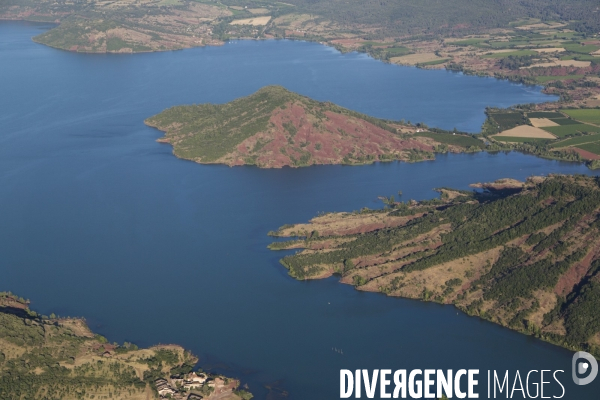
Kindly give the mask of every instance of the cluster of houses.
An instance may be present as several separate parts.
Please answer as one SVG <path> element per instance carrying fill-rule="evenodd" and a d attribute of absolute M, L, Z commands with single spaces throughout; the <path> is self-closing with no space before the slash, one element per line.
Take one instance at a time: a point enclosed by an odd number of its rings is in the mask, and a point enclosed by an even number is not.
<path fill-rule="evenodd" d="M 156 380 L 155 383 L 156 388 L 160 397 L 164 399 L 183 399 L 192 400 L 203 399 L 202 395 L 195 393 L 188 393 L 191 391 L 203 388 L 205 385 L 214 389 L 218 382 L 203 373 L 192 372 L 192 373 L 187 374 L 182 378 L 172 378 L 169 380 L 161 378 Z"/>

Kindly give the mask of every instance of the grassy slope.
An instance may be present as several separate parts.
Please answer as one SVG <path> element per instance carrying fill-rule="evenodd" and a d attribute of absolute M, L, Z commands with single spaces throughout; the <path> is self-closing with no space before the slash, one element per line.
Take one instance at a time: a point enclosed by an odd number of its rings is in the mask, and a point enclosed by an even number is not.
<path fill-rule="evenodd" d="M 174 151 L 177 156 L 188 159 L 200 159 L 205 162 L 213 162 L 234 150 L 236 146 L 244 140 L 258 133 L 267 129 L 270 116 L 274 110 L 281 107 L 290 101 L 295 100 L 310 102 L 310 100 L 279 87 L 268 87 L 262 89 L 250 96 L 238 99 L 222 105 L 205 104 L 186 106 L 176 106 L 146 120 L 147 124 L 167 132 L 167 139 L 175 135 L 182 140 L 174 144 Z M 169 128 L 173 124 L 182 124 L 175 130 Z"/>
<path fill-rule="evenodd" d="M 451 196 L 446 192 L 441 200 L 423 202 L 417 205 L 394 203 L 391 209 L 337 214 L 316 218 L 312 223 L 281 228 L 276 235 L 311 239 L 290 242 L 295 246 L 308 249 L 284 258 L 280 261 L 296 279 L 318 278 L 335 273 L 342 275 L 342 282 L 352 284 L 362 290 L 377 291 L 390 295 L 416 298 L 454 304 L 467 312 L 523 332 L 527 332 L 567 347 L 589 349 L 599 355 L 600 324 L 596 319 L 594 308 L 600 307 L 598 293 L 600 278 L 600 188 L 597 178 L 556 176 L 545 180 L 538 179 L 529 181 L 521 192 L 515 193 L 508 190 L 495 195 L 476 195 L 456 192 Z M 344 231 L 345 220 L 352 230 Z M 355 233 L 362 227 L 366 233 Z M 276 248 L 286 248 L 281 242 Z"/>
<path fill-rule="evenodd" d="M 159 398 L 153 387 L 155 379 L 168 377 L 181 371 L 190 371 L 197 359 L 181 347 L 173 345 L 142 349 L 132 345 L 118 347 L 107 343 L 103 337 L 92 334 L 82 320 L 70 319 L 43 318 L 28 309 L 25 302 L 5 293 L 0 293 L 0 398 L 14 400 L 27 399 L 70 400 L 89 398 L 110 398 L 116 400 L 143 400 Z M 108 350 L 113 354 L 110 358 L 102 355 Z M 240 399 L 231 393 L 229 400 Z"/>

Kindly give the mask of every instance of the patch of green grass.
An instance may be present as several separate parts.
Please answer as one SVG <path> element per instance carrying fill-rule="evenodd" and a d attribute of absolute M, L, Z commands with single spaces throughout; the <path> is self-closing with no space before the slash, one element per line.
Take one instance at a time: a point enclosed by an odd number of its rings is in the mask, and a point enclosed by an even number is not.
<path fill-rule="evenodd" d="M 561 60 L 569 60 L 588 61 L 592 61 L 592 62 L 596 61 L 600 61 L 600 57 L 593 56 L 588 54 L 580 55 L 576 55 L 570 54 L 572 55 L 566 55 L 562 57 L 561 56 Z"/>
<path fill-rule="evenodd" d="M 444 58 L 446 59 L 442 59 L 416 64 L 419 66 L 429 66 L 442 64 L 450 60 L 449 58 Z"/>
<path fill-rule="evenodd" d="M 551 139 L 531 138 L 520 137 L 498 136 L 494 136 L 494 139 L 498 141 L 508 142 L 515 143 L 524 143 L 545 144 L 551 141 L 549 140 Z"/>
<path fill-rule="evenodd" d="M 407 48 L 402 46 L 397 46 L 399 47 L 391 47 L 386 49 L 386 52 L 391 56 L 399 56 L 406 55 L 411 53 L 411 50 Z"/>
<path fill-rule="evenodd" d="M 510 41 L 509 39 L 509 44 L 515 47 L 519 46 L 523 46 L 530 45 L 531 42 L 529 40 L 517 39 L 511 39 Z"/>
<path fill-rule="evenodd" d="M 498 124 L 500 130 L 502 131 L 513 128 L 519 125 L 527 124 L 527 119 L 521 113 L 517 112 L 507 112 L 503 113 L 492 113 L 488 115 Z"/>
<path fill-rule="evenodd" d="M 559 125 L 574 125 L 581 124 L 580 122 L 573 119 L 567 118 L 553 118 L 551 120 Z"/>
<path fill-rule="evenodd" d="M 458 46 L 467 46 L 472 45 L 479 44 L 488 40 L 489 39 L 477 38 L 470 38 L 472 39 L 467 39 L 454 42 L 449 42 L 449 44 L 450 44 Z"/>
<path fill-rule="evenodd" d="M 530 118 L 546 118 L 550 119 L 557 118 L 565 118 L 563 117 L 565 116 L 560 113 L 556 112 L 528 112 L 527 115 Z"/>
<path fill-rule="evenodd" d="M 248 16 L 253 15 L 248 12 L 244 10 L 239 10 L 228 7 L 227 9 L 231 12 L 234 17 Z"/>
<path fill-rule="evenodd" d="M 600 132 L 600 127 L 593 126 L 584 124 L 575 124 L 573 125 L 566 125 L 550 127 L 545 127 L 540 129 L 545 130 L 559 137 L 563 137 L 581 132 Z"/>
<path fill-rule="evenodd" d="M 577 53 L 588 54 L 597 50 L 600 49 L 600 47 L 593 45 L 584 45 L 577 43 L 572 43 L 570 44 L 564 44 L 563 47 L 568 51 L 574 52 Z"/>
<path fill-rule="evenodd" d="M 107 40 L 106 45 L 107 51 L 118 51 L 124 48 L 130 48 L 133 46 L 131 45 L 125 41 L 119 38 L 113 37 L 108 37 Z"/>
<path fill-rule="evenodd" d="M 535 77 L 536 81 L 541 83 L 545 83 L 551 81 L 560 80 L 564 80 L 579 79 L 584 77 L 584 75 L 568 75 L 564 76 L 539 76 Z"/>
<path fill-rule="evenodd" d="M 504 49 L 513 48 L 514 46 L 514 44 L 512 44 L 506 41 L 503 41 L 499 42 L 489 42 L 489 46 L 494 49 Z"/>
<path fill-rule="evenodd" d="M 588 151 L 597 155 L 600 155 L 600 143 L 598 142 L 593 142 L 595 143 L 590 143 L 584 144 L 577 146 L 579 148 Z"/>
<path fill-rule="evenodd" d="M 492 58 L 497 59 L 502 58 L 506 58 L 510 56 L 523 56 L 534 55 L 538 54 L 537 52 L 530 50 L 517 50 L 515 51 L 498 53 L 494 53 L 482 56 L 484 57 L 482 58 Z"/>
<path fill-rule="evenodd" d="M 556 148 L 573 146 L 578 145 L 600 141 L 600 134 L 594 134 L 590 135 L 586 135 L 572 138 L 553 143 L 550 147 Z"/>
<path fill-rule="evenodd" d="M 581 35 L 575 32 L 560 32 L 553 35 L 556 36 L 558 38 L 562 39 L 571 40 L 576 37 L 578 37 Z"/>
<path fill-rule="evenodd" d="M 565 113 L 573 118 L 584 122 L 596 124 L 600 124 L 600 109 L 571 109 L 567 110 L 563 110 Z"/>
<path fill-rule="evenodd" d="M 420 132 L 413 134 L 416 136 L 427 137 L 432 139 L 440 143 L 458 146 L 464 147 L 466 148 L 474 146 L 482 149 L 484 145 L 482 141 L 470 135 L 458 135 L 449 134 L 426 132 Z"/>

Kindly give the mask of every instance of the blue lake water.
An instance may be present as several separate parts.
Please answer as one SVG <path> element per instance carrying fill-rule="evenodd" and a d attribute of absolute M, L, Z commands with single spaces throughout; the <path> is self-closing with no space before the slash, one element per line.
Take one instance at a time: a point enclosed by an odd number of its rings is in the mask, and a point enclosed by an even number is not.
<path fill-rule="evenodd" d="M 465 315 L 450 307 L 360 292 L 331 279 L 304 283 L 292 280 L 278 263 L 281 253 L 267 251 L 267 232 L 284 224 L 306 221 L 320 211 L 350 211 L 364 206 L 381 207 L 377 197 L 403 191 L 403 198 L 426 199 L 437 195 L 431 188 L 445 186 L 467 189 L 469 183 L 508 177 L 522 179 L 534 174 L 563 173 L 591 173 L 585 166 L 540 159 L 518 153 L 443 155 L 435 161 L 413 164 L 391 163 L 357 167 L 332 166 L 271 170 L 246 167 L 204 166 L 176 159 L 168 146 L 154 142 L 162 134 L 143 125 L 144 119 L 174 104 L 229 101 L 269 84 L 280 84 L 292 90 L 379 117 L 425 122 L 432 126 L 477 131 L 483 120 L 483 108 L 547 100 L 536 88 L 441 71 L 428 71 L 387 65 L 359 54 L 343 54 L 318 44 L 286 41 L 237 41 L 224 46 L 165 53 L 129 55 L 87 55 L 64 52 L 33 43 L 30 38 L 47 27 L 33 24 L 0 22 L 0 290 L 10 290 L 32 300 L 34 310 L 86 317 L 91 327 L 116 342 L 131 341 L 143 346 L 159 343 L 179 343 L 202 357 L 200 364 L 242 379 L 259 398 L 266 398 L 265 384 L 275 383 L 295 399 L 338 399 L 340 368 L 473 368 L 502 370 L 563 369 L 568 399 L 596 399 L 600 383 L 578 388 L 569 382 L 571 352 Z M 332 347 L 344 350 L 341 356 Z"/>

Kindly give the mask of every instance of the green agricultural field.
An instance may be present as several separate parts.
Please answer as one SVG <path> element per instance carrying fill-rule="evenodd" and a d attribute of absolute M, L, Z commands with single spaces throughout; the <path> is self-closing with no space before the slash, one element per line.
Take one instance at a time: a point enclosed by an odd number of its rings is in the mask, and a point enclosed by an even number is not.
<path fill-rule="evenodd" d="M 498 141 L 514 143 L 533 143 L 537 145 L 542 145 L 547 143 L 550 142 L 550 139 L 530 138 L 520 137 L 498 136 L 494 136 L 494 139 Z"/>
<path fill-rule="evenodd" d="M 568 110 L 564 110 L 565 113 L 573 118 L 584 122 L 596 124 L 600 124 L 600 109 L 572 109 Z"/>
<path fill-rule="evenodd" d="M 513 128 L 516 126 L 526 124 L 528 123 L 527 119 L 520 113 L 515 112 L 511 113 L 492 113 L 488 115 L 501 127 L 499 129 L 502 131 Z"/>
<path fill-rule="evenodd" d="M 414 134 L 418 136 L 431 138 L 438 142 L 446 144 L 459 146 L 467 148 L 473 146 L 483 148 L 484 145 L 482 141 L 472 136 L 468 135 L 459 135 L 445 134 L 426 132 L 422 132 Z"/>
<path fill-rule="evenodd" d="M 477 38 L 470 38 L 472 39 L 467 39 L 454 42 L 449 42 L 453 45 L 460 46 L 467 46 L 472 45 L 479 44 L 489 39 Z"/>
<path fill-rule="evenodd" d="M 419 66 L 429 66 L 442 64 L 450 60 L 449 58 L 445 58 L 445 59 L 436 60 L 422 63 L 416 64 Z"/>
<path fill-rule="evenodd" d="M 399 56 L 406 55 L 411 53 L 411 50 L 405 47 L 401 46 L 397 47 L 392 47 L 385 49 L 390 56 Z"/>
<path fill-rule="evenodd" d="M 571 40 L 575 37 L 579 37 L 582 35 L 575 32 L 560 32 L 553 35 L 560 39 Z"/>
<path fill-rule="evenodd" d="M 515 51 L 499 53 L 494 53 L 482 56 L 484 57 L 482 58 L 506 58 L 510 56 L 520 56 L 537 55 L 538 53 L 534 51 L 528 50 L 519 50 Z"/>
<path fill-rule="evenodd" d="M 564 137 L 568 135 L 572 135 L 581 132 L 600 132 L 600 127 L 593 126 L 584 124 L 578 124 L 574 125 L 566 125 L 550 127 L 541 128 L 559 137 Z"/>
<path fill-rule="evenodd" d="M 563 117 L 565 116 L 560 113 L 554 112 L 530 112 L 526 115 L 530 118 L 546 118 L 550 119 L 557 118 L 565 118 Z"/>
<path fill-rule="evenodd" d="M 598 142 L 593 142 L 595 143 L 590 143 L 577 146 L 577 147 L 595 154 L 600 155 L 600 143 Z"/>
<path fill-rule="evenodd" d="M 567 118 L 552 118 L 551 120 L 556 123 L 562 126 L 563 125 L 577 125 L 582 123 L 573 119 Z"/>
<path fill-rule="evenodd" d="M 564 76 L 539 76 L 535 77 L 536 81 L 540 83 L 545 83 L 550 81 L 559 80 L 569 80 L 573 79 L 573 80 L 582 78 L 585 76 L 583 75 L 568 75 Z"/>
<path fill-rule="evenodd" d="M 505 41 L 500 41 L 502 42 L 489 42 L 490 47 L 494 49 L 506 49 L 514 47 L 514 46 L 515 45 Z"/>
<path fill-rule="evenodd" d="M 551 147 L 556 148 L 564 147 L 573 146 L 600 141 L 600 134 L 594 134 L 592 135 L 588 135 L 576 137 L 568 139 L 553 143 Z"/>
<path fill-rule="evenodd" d="M 578 43 L 574 43 L 570 44 L 564 44 L 563 47 L 568 51 L 585 54 L 588 54 L 597 50 L 600 49 L 598 46 L 590 45 L 582 45 Z"/>
<path fill-rule="evenodd" d="M 510 39 L 508 43 L 512 46 L 516 47 L 521 46 L 526 46 L 531 44 L 532 43 L 528 40 L 518 39 Z M 515 49 L 515 51 L 518 51 L 520 49 Z"/>
<path fill-rule="evenodd" d="M 566 55 L 562 57 L 561 56 L 561 60 L 570 60 L 587 61 L 591 61 L 595 62 L 596 61 L 600 61 L 600 57 L 593 56 L 588 54 L 580 55 L 582 54 L 574 55 L 570 54 L 572 55 Z"/>

